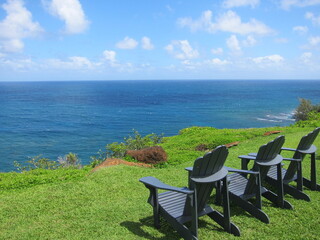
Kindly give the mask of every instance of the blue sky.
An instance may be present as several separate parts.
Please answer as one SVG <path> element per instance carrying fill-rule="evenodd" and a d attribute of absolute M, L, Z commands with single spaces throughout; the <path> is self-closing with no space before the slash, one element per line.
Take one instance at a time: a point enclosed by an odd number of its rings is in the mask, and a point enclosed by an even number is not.
<path fill-rule="evenodd" d="M 106 0 L 1 0 L 0 5 L 0 81 L 91 80 L 172 79 L 320 79 L 320 0 L 203 0 L 199 1 L 185 0 Z"/>

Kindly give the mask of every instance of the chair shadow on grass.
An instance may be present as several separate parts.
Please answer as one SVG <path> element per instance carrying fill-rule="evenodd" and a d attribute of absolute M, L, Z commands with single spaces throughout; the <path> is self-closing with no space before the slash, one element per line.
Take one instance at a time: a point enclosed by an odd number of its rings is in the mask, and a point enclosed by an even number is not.
<path fill-rule="evenodd" d="M 174 239 L 180 239 L 181 237 L 171 226 L 168 222 L 161 218 L 160 226 L 162 226 L 158 229 L 155 228 L 153 222 L 153 216 L 149 216 L 141 219 L 138 221 L 125 221 L 119 224 L 126 228 L 132 233 L 140 238 L 145 239 L 167 240 Z M 221 233 L 225 233 L 224 229 L 215 223 L 210 221 L 210 219 L 206 220 L 199 218 L 199 229 L 203 229 L 204 231 L 208 231 L 208 233 L 213 231 Z M 231 221 L 233 216 L 240 216 L 247 219 L 252 219 L 256 221 L 252 216 L 241 208 L 236 205 L 231 204 Z M 162 236 L 157 237 L 153 235 L 150 231 L 143 229 L 146 228 L 150 228 L 154 231 L 158 231 Z M 263 204 L 269 207 L 273 207 L 272 203 L 263 200 Z M 187 222 L 186 227 L 191 227 Z M 261 223 L 262 225 L 265 223 Z"/>
<path fill-rule="evenodd" d="M 162 226 L 158 229 L 154 228 L 153 221 L 153 216 L 151 216 L 139 220 L 138 222 L 130 221 L 125 221 L 120 224 L 121 226 L 126 228 L 135 235 L 139 237 L 140 238 L 161 240 L 180 239 L 181 237 L 166 221 L 161 218 L 160 225 Z M 224 233 L 225 232 L 223 228 L 216 224 L 199 219 L 199 229 L 205 229 L 205 231 L 209 231 L 209 232 L 213 231 L 220 232 Z M 160 237 L 156 237 L 147 231 L 142 228 L 146 227 L 154 229 L 154 231 L 158 231 L 164 236 Z M 187 224 L 186 225 L 187 227 L 191 227 Z"/>

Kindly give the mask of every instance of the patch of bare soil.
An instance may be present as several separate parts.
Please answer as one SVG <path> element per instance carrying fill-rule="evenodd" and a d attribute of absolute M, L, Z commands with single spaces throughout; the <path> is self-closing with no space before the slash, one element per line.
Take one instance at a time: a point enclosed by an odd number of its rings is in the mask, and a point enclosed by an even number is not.
<path fill-rule="evenodd" d="M 270 132 L 266 132 L 262 135 L 266 136 L 270 136 L 269 135 L 281 133 L 281 131 L 268 131 Z"/>
<path fill-rule="evenodd" d="M 134 166 L 147 167 L 152 167 L 152 165 L 150 164 L 141 163 L 131 162 L 126 161 L 122 159 L 114 158 L 109 158 L 97 166 L 93 169 L 92 168 L 92 172 L 94 172 L 101 168 L 113 166 L 122 164 L 130 166 Z"/>

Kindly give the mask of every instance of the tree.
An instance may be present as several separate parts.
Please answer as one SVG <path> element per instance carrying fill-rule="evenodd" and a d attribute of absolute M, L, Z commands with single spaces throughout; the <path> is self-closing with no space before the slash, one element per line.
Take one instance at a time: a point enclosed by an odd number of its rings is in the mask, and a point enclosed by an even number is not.
<path fill-rule="evenodd" d="M 296 121 L 303 121 L 308 120 L 308 113 L 313 112 L 311 111 L 320 112 L 320 105 L 312 105 L 311 101 L 307 99 L 301 98 L 299 99 L 300 103 L 298 107 L 297 107 L 293 116 Z"/>

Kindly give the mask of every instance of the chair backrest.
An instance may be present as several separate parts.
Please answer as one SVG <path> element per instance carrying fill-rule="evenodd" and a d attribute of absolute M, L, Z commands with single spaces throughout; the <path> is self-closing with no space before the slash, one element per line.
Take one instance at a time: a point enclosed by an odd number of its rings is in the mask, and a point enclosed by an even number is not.
<path fill-rule="evenodd" d="M 295 152 L 293 156 L 294 159 L 299 159 L 303 160 L 306 154 L 302 154 L 302 153 L 298 151 L 306 151 L 312 148 L 314 142 L 320 131 L 320 127 L 319 127 L 314 130 L 306 135 L 302 137 Z M 298 163 L 294 161 L 291 161 L 287 169 L 286 173 L 284 177 L 285 180 L 289 180 L 293 178 L 297 171 L 298 165 Z M 316 148 L 313 149 L 316 150 Z"/>
<path fill-rule="evenodd" d="M 192 178 L 203 178 L 208 177 L 221 171 L 227 158 L 228 154 L 228 149 L 224 146 L 219 146 L 211 152 L 207 153 L 202 157 L 195 160 L 192 172 L 190 176 Z M 201 212 L 206 205 L 209 199 L 211 193 L 215 185 L 215 182 L 207 183 L 196 183 L 191 181 L 190 188 L 193 189 L 196 187 L 197 193 L 197 202 L 198 212 Z M 188 214 L 187 208 L 185 208 L 185 213 Z"/>
<path fill-rule="evenodd" d="M 302 158 L 305 156 L 301 156 L 299 152 L 298 152 L 299 150 L 304 151 L 305 151 L 311 148 L 311 147 L 314 142 L 320 131 L 320 127 L 319 127 L 314 130 L 306 135 L 302 137 L 298 145 L 297 150 L 294 155 L 293 158 Z"/>
<path fill-rule="evenodd" d="M 252 168 L 253 171 L 259 171 L 261 180 L 262 181 L 264 180 L 271 166 L 273 166 L 276 158 L 278 158 L 282 160 L 282 156 L 281 159 L 280 158 L 279 153 L 285 141 L 285 137 L 284 136 L 280 136 L 275 139 L 260 147 L 255 160 L 254 164 Z M 245 194 L 251 194 L 255 192 L 256 187 L 256 183 L 255 176 L 251 175 L 248 182 L 245 190 Z"/>

